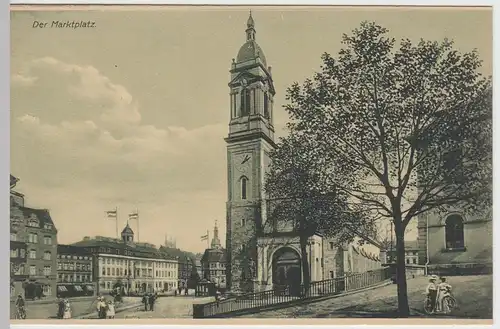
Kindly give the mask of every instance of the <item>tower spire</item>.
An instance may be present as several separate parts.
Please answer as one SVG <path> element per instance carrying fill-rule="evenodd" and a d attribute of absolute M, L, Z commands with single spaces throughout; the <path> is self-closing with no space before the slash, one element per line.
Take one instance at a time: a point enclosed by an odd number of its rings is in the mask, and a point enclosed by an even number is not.
<path fill-rule="evenodd" d="M 218 235 L 218 231 L 217 220 L 215 220 L 214 230 L 213 237 L 211 243 L 211 248 L 213 249 L 217 249 L 221 247 L 221 244 Z"/>
<path fill-rule="evenodd" d="M 247 41 L 250 40 L 255 40 L 255 35 L 256 33 L 255 28 L 255 24 L 254 19 L 253 19 L 251 10 L 250 9 L 249 17 L 247 21 L 247 27 L 246 31 L 247 37 Z"/>

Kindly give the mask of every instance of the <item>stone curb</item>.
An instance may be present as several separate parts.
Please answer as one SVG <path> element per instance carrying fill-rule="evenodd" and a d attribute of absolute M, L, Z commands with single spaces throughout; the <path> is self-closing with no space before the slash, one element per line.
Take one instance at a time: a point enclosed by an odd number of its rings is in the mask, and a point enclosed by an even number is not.
<path fill-rule="evenodd" d="M 115 310 L 115 313 L 119 313 L 135 308 L 139 307 L 143 305 L 143 303 L 137 303 L 133 304 L 119 308 Z M 74 317 L 74 319 L 90 319 L 90 318 L 98 316 L 98 311 Z"/>

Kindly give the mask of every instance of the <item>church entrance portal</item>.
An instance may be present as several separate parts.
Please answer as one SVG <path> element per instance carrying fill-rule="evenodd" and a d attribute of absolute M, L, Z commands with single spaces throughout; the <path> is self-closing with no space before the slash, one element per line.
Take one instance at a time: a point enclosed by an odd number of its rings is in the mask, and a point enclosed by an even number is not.
<path fill-rule="evenodd" d="M 288 247 L 284 247 L 275 252 L 273 259 L 273 284 L 277 290 L 285 290 L 284 287 L 288 288 L 288 292 L 290 295 L 297 296 L 300 294 L 301 281 L 301 263 L 299 254 L 294 250 Z"/>

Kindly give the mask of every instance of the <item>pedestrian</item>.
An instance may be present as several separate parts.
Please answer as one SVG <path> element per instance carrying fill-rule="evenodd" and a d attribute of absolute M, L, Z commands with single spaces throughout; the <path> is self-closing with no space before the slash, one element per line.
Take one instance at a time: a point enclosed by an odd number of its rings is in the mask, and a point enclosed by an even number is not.
<path fill-rule="evenodd" d="M 68 299 L 65 299 L 64 304 L 64 310 L 63 319 L 71 319 L 72 317 L 71 307 L 70 303 Z"/>
<path fill-rule="evenodd" d="M 155 294 L 151 294 L 149 300 L 149 309 L 150 311 L 154 311 L 154 306 L 156 299 L 156 298 Z"/>
<path fill-rule="evenodd" d="M 107 307 L 106 317 L 109 319 L 114 319 L 115 317 L 115 305 L 113 301 L 109 301 Z"/>
<path fill-rule="evenodd" d="M 146 292 L 143 296 L 142 301 L 144 304 L 144 311 L 148 311 L 149 299 L 148 293 L 147 295 Z"/>
<path fill-rule="evenodd" d="M 185 296 L 189 295 L 188 294 L 188 289 L 189 288 L 185 287 Z"/>
<path fill-rule="evenodd" d="M 98 299 L 97 304 L 98 318 L 101 319 L 105 319 L 106 317 L 106 304 L 104 298 L 101 296 L 99 296 Z"/>
<path fill-rule="evenodd" d="M 433 275 L 429 278 L 429 283 L 426 288 L 426 294 L 427 296 L 430 300 L 430 308 L 432 313 L 434 312 L 436 307 L 437 297 L 438 287 L 436 283 L 437 279 L 437 276 Z"/>
<path fill-rule="evenodd" d="M 444 314 L 448 314 L 452 311 L 451 310 L 447 302 L 445 302 L 445 297 L 449 297 L 451 294 L 452 286 L 447 282 L 445 277 L 441 277 L 441 279 L 440 277 L 441 283 L 438 284 L 437 307 L 436 308 L 438 312 L 442 312 Z"/>
<path fill-rule="evenodd" d="M 59 298 L 58 303 L 58 310 L 57 317 L 58 319 L 62 319 L 64 314 L 65 305 L 64 300 L 63 298 Z"/>

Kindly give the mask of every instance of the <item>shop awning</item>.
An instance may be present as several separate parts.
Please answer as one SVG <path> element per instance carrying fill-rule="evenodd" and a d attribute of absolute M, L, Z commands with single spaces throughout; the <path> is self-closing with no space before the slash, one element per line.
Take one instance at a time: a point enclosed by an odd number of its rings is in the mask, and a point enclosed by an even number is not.
<path fill-rule="evenodd" d="M 83 289 L 81 286 L 77 285 L 75 285 L 74 288 L 75 290 L 80 292 L 84 290 Z"/>
<path fill-rule="evenodd" d="M 92 291 L 94 291 L 94 287 L 92 285 L 88 285 L 86 286 L 87 290 Z"/>
<path fill-rule="evenodd" d="M 66 286 L 62 285 L 58 286 L 57 287 L 58 292 L 67 292 L 68 290 Z"/>

